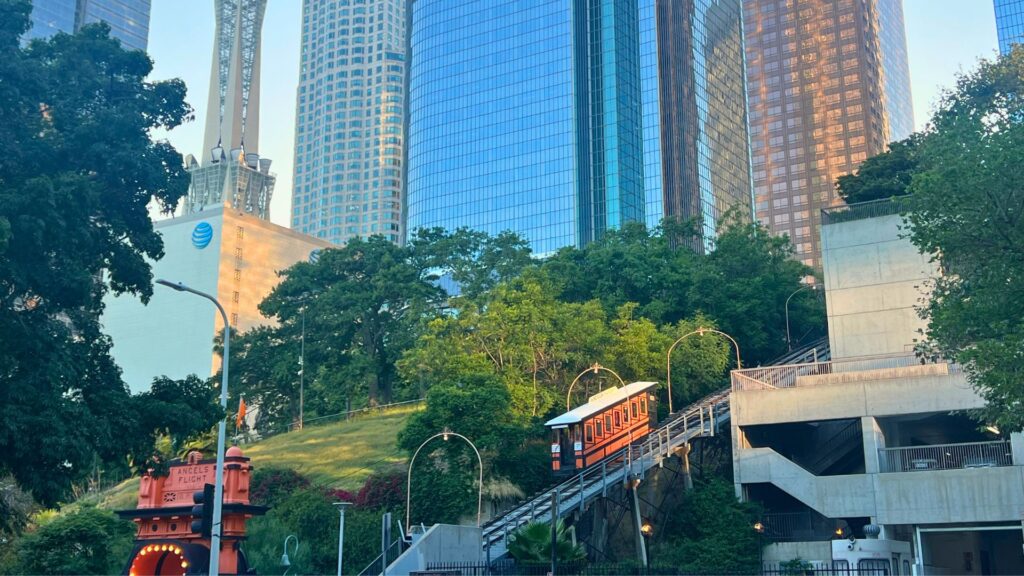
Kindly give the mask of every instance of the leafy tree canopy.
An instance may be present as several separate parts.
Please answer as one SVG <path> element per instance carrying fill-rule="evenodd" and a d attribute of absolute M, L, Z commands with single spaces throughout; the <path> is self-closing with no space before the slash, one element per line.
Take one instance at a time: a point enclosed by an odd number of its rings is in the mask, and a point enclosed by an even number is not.
<path fill-rule="evenodd" d="M 838 192 L 845 202 L 849 204 L 897 197 L 907 194 L 912 177 L 918 168 L 918 155 L 921 136 L 916 134 L 901 141 L 891 143 L 886 151 L 863 161 L 857 168 L 856 172 L 840 176 L 836 182 Z"/>
<path fill-rule="evenodd" d="M 16 559 L 11 573 L 34 574 L 107 574 L 119 573 L 123 568 L 132 546 L 136 528 L 132 522 L 119 519 L 113 513 L 90 506 L 85 507 L 70 513 L 59 515 L 18 540 L 15 544 Z"/>
<path fill-rule="evenodd" d="M 928 318 L 927 335 L 935 353 L 964 362 L 972 380 L 989 402 L 988 419 L 1009 430 L 1024 428 L 1024 227 L 1021 220 L 1024 210 L 1024 116 L 1024 47 L 1016 46 L 1009 54 L 981 62 L 975 70 L 960 77 L 955 88 L 944 94 L 920 145 L 919 166 L 911 182 L 912 199 L 908 216 L 911 240 L 924 252 L 933 255 L 942 264 L 943 274 L 934 284 L 933 296 L 921 312 Z"/>
<path fill-rule="evenodd" d="M 182 81 L 146 82 L 153 65 L 144 52 L 123 50 L 105 25 L 88 26 L 74 36 L 63 34 L 22 47 L 18 39 L 29 27 L 30 2 L 19 0 L 0 3 L 0 473 L 11 474 L 42 503 L 55 503 L 88 473 L 95 460 L 124 461 L 124 440 L 136 432 L 132 401 L 109 354 L 110 340 L 102 334 L 98 320 L 105 291 L 135 293 L 145 301 L 151 293 L 151 272 L 145 258 L 156 259 L 163 253 L 160 237 L 154 232 L 146 206 L 153 200 L 169 211 L 187 191 L 188 179 L 178 152 L 167 143 L 150 140 L 150 131 L 175 127 L 192 117 Z"/>

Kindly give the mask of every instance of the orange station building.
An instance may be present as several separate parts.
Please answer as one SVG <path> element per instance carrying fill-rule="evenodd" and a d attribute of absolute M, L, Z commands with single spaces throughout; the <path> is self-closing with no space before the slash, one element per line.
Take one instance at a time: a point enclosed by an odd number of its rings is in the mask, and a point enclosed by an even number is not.
<path fill-rule="evenodd" d="M 167 476 L 154 476 L 148 473 L 141 477 L 137 509 L 117 511 L 121 517 L 132 519 L 138 526 L 134 549 L 123 573 L 130 576 L 173 575 L 178 576 L 206 574 L 209 567 L 210 539 L 192 531 L 193 494 L 203 492 L 204 485 L 215 483 L 215 459 L 203 459 L 200 453 L 192 452 L 185 461 L 172 463 Z M 253 516 L 264 514 L 268 508 L 249 504 L 249 488 L 252 470 L 249 458 L 244 457 L 240 448 L 232 447 L 226 450 L 222 514 L 223 526 L 219 567 L 220 575 L 253 574 L 240 547 L 246 532 L 246 521 Z M 203 505 L 213 507 L 213 501 Z"/>

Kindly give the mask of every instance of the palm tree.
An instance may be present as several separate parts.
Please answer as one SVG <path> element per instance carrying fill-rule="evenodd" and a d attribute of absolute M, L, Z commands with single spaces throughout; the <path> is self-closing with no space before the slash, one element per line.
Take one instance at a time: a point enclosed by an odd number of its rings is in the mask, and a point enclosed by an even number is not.
<path fill-rule="evenodd" d="M 518 561 L 527 563 L 548 562 L 551 558 L 551 529 L 548 523 L 534 521 L 521 526 L 509 536 L 508 552 Z M 586 556 L 584 549 L 572 541 L 569 531 L 560 519 L 556 525 L 556 553 L 558 562 L 574 562 L 583 560 Z"/>

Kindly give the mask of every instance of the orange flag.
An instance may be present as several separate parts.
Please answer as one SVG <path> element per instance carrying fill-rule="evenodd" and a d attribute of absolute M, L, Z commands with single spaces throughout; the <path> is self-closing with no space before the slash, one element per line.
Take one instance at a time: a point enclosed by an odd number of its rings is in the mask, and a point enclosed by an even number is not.
<path fill-rule="evenodd" d="M 236 418 L 236 429 L 240 428 L 243 422 L 246 412 L 246 405 L 244 401 L 244 398 L 240 398 L 239 406 Z"/>

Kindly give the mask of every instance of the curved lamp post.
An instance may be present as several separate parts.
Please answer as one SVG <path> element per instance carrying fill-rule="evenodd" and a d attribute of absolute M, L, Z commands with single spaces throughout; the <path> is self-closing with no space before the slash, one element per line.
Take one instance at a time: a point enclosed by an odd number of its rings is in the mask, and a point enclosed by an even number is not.
<path fill-rule="evenodd" d="M 731 342 L 736 352 L 736 357 L 737 369 L 741 369 L 741 363 L 739 346 L 733 337 L 721 331 L 709 328 L 699 327 L 698 329 L 682 336 L 675 341 L 670 347 L 667 353 L 666 366 L 667 364 L 667 385 L 668 391 L 669 413 L 673 413 L 671 378 L 671 354 L 676 346 L 683 340 L 693 335 L 697 335 L 702 336 L 706 333 L 714 333 L 725 337 Z"/>
<path fill-rule="evenodd" d="M 785 304 L 785 311 L 786 333 L 787 347 L 789 352 L 792 352 L 790 329 L 789 314 L 788 309 L 790 301 L 796 294 L 806 289 L 809 289 L 813 291 L 818 291 L 820 288 L 818 284 L 804 284 L 787 297 Z"/>
<path fill-rule="evenodd" d="M 478 450 L 474 444 L 466 437 L 447 429 L 426 439 L 415 451 L 410 461 L 407 476 L 407 488 L 406 492 L 407 496 L 406 507 L 406 535 L 410 534 L 411 502 L 411 479 L 413 467 L 416 457 L 421 449 L 433 439 L 440 437 L 447 441 L 450 436 L 454 436 L 462 439 L 468 443 L 473 449 L 478 459 L 479 471 L 477 526 L 480 527 L 482 507 L 482 484 L 483 474 L 482 459 Z"/>
<path fill-rule="evenodd" d="M 215 297 L 204 292 L 186 286 L 180 282 L 176 283 L 163 279 L 157 279 L 155 283 L 183 292 L 188 292 L 205 298 L 213 302 L 222 317 L 224 328 L 224 349 L 222 357 L 222 376 L 220 404 L 225 413 L 218 425 L 218 432 L 215 474 L 215 485 L 208 575 L 213 576 L 219 576 L 219 561 L 222 527 L 223 477 L 225 449 L 227 399 L 230 347 L 230 326 L 225 310 Z"/>
<path fill-rule="evenodd" d="M 281 558 L 280 565 L 285 568 L 284 576 L 286 576 L 290 569 L 291 563 L 288 554 L 288 543 L 290 540 L 294 540 L 293 554 L 297 555 L 299 544 L 297 537 L 294 535 L 288 535 L 284 542 L 284 547 L 283 554 Z"/>
<path fill-rule="evenodd" d="M 577 383 L 581 377 L 588 373 L 597 374 L 599 371 L 604 370 L 610 373 L 616 377 L 621 385 L 625 387 L 625 383 L 621 377 L 614 371 L 609 368 L 605 367 L 598 363 L 594 363 L 594 364 L 576 376 L 576 377 L 570 385 L 567 394 L 566 408 L 567 412 L 571 409 L 571 392 L 573 388 Z"/>

